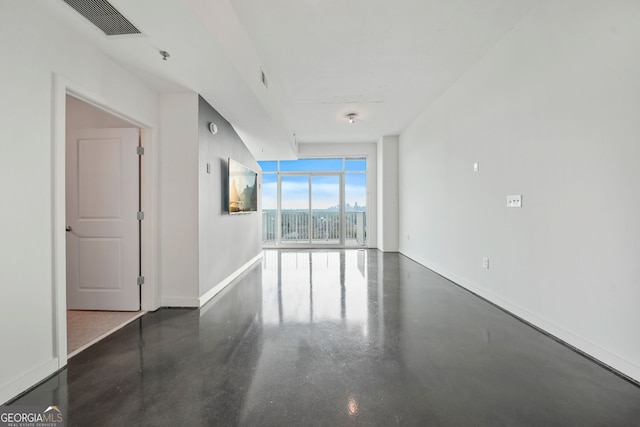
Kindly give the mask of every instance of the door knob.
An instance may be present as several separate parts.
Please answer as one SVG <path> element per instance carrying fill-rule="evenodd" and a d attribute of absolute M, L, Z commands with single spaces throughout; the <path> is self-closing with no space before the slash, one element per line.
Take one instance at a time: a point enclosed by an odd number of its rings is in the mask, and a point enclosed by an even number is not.
<path fill-rule="evenodd" d="M 67 226 L 66 229 L 67 232 L 71 232 L 72 230 L 71 226 Z"/>

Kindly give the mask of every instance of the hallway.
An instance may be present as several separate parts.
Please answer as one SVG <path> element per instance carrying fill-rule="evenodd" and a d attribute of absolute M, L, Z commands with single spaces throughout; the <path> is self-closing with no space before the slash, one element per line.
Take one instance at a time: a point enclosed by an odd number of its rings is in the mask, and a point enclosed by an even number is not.
<path fill-rule="evenodd" d="M 374 250 L 265 250 L 262 264 L 256 265 L 202 309 L 164 309 L 149 313 L 71 359 L 67 368 L 11 404 L 18 405 L 59 405 L 69 426 L 128 425 L 170 426 L 253 425 L 285 426 L 392 425 L 457 426 L 586 425 L 628 426 L 640 421 L 640 388 L 619 377 L 402 255 Z"/>

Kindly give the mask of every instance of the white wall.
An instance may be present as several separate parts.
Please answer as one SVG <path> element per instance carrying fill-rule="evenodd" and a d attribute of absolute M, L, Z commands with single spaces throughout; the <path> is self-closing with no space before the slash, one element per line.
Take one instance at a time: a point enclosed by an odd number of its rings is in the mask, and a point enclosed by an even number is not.
<path fill-rule="evenodd" d="M 542 1 L 528 16 L 400 135 L 400 251 L 636 379 L 640 381 L 640 283 L 640 202 L 638 198 L 640 137 L 640 5 L 636 1 Z M 517 209 L 505 207 L 507 194 L 523 194 L 523 208 Z M 490 257 L 490 270 L 482 269 L 483 256 Z M 477 160 L 481 169 L 474 174 L 472 166 Z"/>
<path fill-rule="evenodd" d="M 367 188 L 367 223 L 368 243 L 369 247 L 374 248 L 378 247 L 378 221 L 377 217 L 378 213 L 378 187 L 377 183 L 378 167 L 377 151 L 376 144 L 370 143 L 299 143 L 298 148 L 299 158 L 316 158 L 339 157 L 345 156 L 352 157 L 366 157 L 367 161 L 367 176 L 366 180 Z"/>
<path fill-rule="evenodd" d="M 198 189 L 198 95 L 192 92 L 188 93 L 162 94 L 160 102 L 160 156 L 159 179 L 160 193 L 159 238 L 160 248 L 161 306 L 198 307 L 199 292 L 198 205 L 199 194 Z"/>
<path fill-rule="evenodd" d="M 54 124 L 64 129 L 64 122 L 55 124 L 52 94 L 54 73 L 87 90 L 94 98 L 128 115 L 150 124 L 155 123 L 157 114 L 157 96 L 141 82 L 101 53 L 87 45 L 65 29 L 56 26 L 42 10 L 28 2 L 4 2 L 0 3 L 0 54 L 2 59 L 0 91 L 0 184 L 2 201 L 0 208 L 0 281 L 2 288 L 0 303 L 0 341 L 3 345 L 0 367 L 0 402 L 4 402 L 56 370 L 61 362 L 57 358 L 57 337 L 52 325 L 58 314 L 55 310 L 55 276 L 61 273 L 55 270 L 53 224 L 55 185 L 52 153 L 56 152 L 52 139 Z M 64 110 L 58 114 L 64 119 Z"/>
<path fill-rule="evenodd" d="M 384 252 L 398 252 L 399 248 L 399 183 L 399 140 L 398 136 L 382 136 L 377 144 L 378 176 L 377 175 L 378 188 L 378 198 L 382 201 L 378 206 L 378 229 L 379 241 L 378 248 Z"/>

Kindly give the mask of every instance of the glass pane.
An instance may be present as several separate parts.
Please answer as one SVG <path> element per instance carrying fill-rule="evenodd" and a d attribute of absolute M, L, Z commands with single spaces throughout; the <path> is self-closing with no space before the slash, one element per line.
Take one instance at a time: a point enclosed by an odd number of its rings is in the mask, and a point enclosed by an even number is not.
<path fill-rule="evenodd" d="M 340 176 L 312 176 L 312 243 L 331 243 L 335 244 L 340 242 Z"/>
<path fill-rule="evenodd" d="M 366 246 L 366 204 L 367 197 L 366 186 L 366 174 L 345 174 L 345 245 L 350 246 Z"/>
<path fill-rule="evenodd" d="M 346 171 L 366 171 L 366 159 L 346 159 L 345 163 L 345 167 Z"/>
<path fill-rule="evenodd" d="M 309 242 L 308 228 L 309 220 L 309 176 L 281 176 L 281 220 L 282 234 L 281 238 L 283 243 L 300 242 Z"/>
<path fill-rule="evenodd" d="M 257 161 L 260 166 L 263 172 L 277 172 L 277 161 Z"/>
<path fill-rule="evenodd" d="M 300 159 L 302 160 L 284 161 L 280 161 L 280 172 L 302 172 L 325 171 L 342 171 L 342 159 Z"/>
<path fill-rule="evenodd" d="M 263 244 L 268 245 L 275 245 L 277 238 L 277 174 L 262 174 L 262 218 L 263 226 L 262 228 Z"/>

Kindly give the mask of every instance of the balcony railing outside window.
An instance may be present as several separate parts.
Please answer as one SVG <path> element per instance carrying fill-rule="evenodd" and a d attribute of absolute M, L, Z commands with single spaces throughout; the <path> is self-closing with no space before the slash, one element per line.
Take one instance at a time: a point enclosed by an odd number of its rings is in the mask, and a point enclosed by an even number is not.
<path fill-rule="evenodd" d="M 311 243 L 340 243 L 340 212 L 328 210 L 314 210 L 311 215 L 312 221 L 311 227 L 312 235 Z M 309 210 L 287 210 L 282 212 L 282 243 L 309 243 Z M 345 212 L 345 245 L 352 246 L 364 246 L 366 241 L 365 228 L 366 215 L 364 211 Z M 276 210 L 263 210 L 263 244 L 269 246 L 277 244 L 278 231 Z"/>

